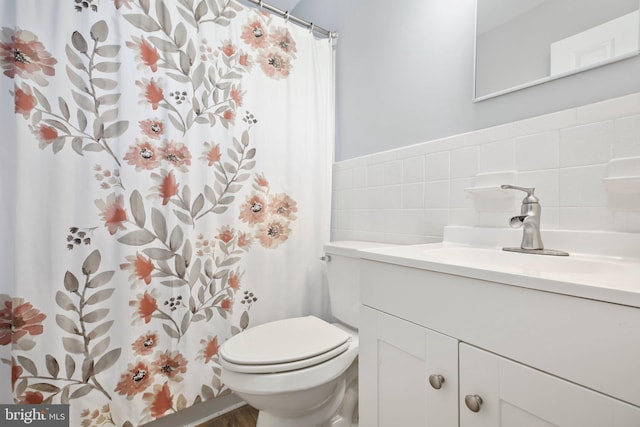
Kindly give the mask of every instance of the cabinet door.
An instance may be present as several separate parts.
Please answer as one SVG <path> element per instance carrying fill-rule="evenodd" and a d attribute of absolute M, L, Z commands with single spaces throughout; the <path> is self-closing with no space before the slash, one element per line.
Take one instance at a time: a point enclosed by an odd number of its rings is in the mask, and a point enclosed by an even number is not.
<path fill-rule="evenodd" d="M 458 427 L 458 414 L 457 341 L 453 339 L 390 315 L 362 306 L 359 332 L 360 346 L 359 369 L 360 411 L 360 425 L 370 427 Z M 430 385 L 429 375 L 436 375 L 432 381 L 438 389 Z"/>
<path fill-rule="evenodd" d="M 640 408 L 628 404 L 566 381 L 465 344 L 460 344 L 460 427 L 606 427 L 640 427 Z M 465 402 L 468 395 L 471 408 L 479 403 L 478 396 L 482 401 L 477 412 L 472 412 Z"/>

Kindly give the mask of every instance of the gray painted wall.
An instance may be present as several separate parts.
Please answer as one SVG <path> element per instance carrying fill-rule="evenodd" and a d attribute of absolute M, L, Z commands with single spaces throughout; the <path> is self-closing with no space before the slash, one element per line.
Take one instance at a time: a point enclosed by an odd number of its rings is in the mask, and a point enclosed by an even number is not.
<path fill-rule="evenodd" d="M 340 33 L 337 45 L 336 88 L 336 157 L 338 161 L 418 143 L 561 110 L 640 91 L 640 56 L 477 103 L 472 102 L 475 0 L 319 0 L 302 0 L 292 13 L 301 18 Z"/>

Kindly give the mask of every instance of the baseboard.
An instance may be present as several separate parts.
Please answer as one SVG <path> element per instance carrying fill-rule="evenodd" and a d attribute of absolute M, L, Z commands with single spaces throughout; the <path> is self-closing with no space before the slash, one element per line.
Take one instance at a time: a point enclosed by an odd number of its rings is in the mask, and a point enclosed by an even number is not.
<path fill-rule="evenodd" d="M 197 404 L 173 414 L 164 417 L 160 419 L 144 425 L 144 427 L 195 427 L 211 419 L 227 413 L 246 404 L 244 401 L 234 394 L 228 394 L 217 398 Z"/>

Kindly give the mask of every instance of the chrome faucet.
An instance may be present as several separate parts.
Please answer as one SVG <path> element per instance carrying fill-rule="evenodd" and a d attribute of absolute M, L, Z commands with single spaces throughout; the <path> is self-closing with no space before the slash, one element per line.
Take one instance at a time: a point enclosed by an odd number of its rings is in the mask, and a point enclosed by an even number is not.
<path fill-rule="evenodd" d="M 545 250 L 540 233 L 540 228 L 541 206 L 538 199 L 534 194 L 535 188 L 527 188 L 510 185 L 501 185 L 501 189 L 511 189 L 523 191 L 526 195 L 522 202 L 521 211 L 520 215 L 514 216 L 510 219 L 509 224 L 511 228 L 523 228 L 523 236 L 520 248 L 502 248 L 508 251 L 522 252 L 538 254 L 568 256 L 567 252 L 552 250 Z"/>

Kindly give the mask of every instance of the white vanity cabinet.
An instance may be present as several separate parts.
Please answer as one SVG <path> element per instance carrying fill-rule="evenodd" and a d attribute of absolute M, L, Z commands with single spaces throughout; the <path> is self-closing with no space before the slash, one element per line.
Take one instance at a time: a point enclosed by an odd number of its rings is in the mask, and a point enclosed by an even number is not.
<path fill-rule="evenodd" d="M 360 327 L 360 426 L 368 427 L 640 427 L 640 308 L 511 285 L 371 259 L 362 259 L 360 272 L 362 301 Z M 430 375 L 442 375 L 446 382 L 436 391 L 429 383 Z"/>
<path fill-rule="evenodd" d="M 362 307 L 360 312 L 361 316 L 359 369 L 360 411 L 360 426 L 458 426 L 458 342 L 451 338 L 398 318 L 367 307 Z"/>

